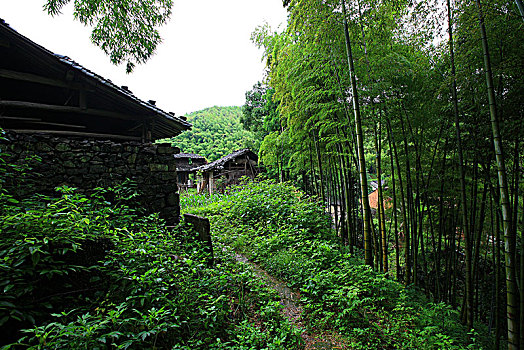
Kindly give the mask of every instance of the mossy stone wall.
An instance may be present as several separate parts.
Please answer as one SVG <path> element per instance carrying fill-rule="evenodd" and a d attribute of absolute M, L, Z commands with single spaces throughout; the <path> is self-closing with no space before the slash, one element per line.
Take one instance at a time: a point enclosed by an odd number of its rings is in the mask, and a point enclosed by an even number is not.
<path fill-rule="evenodd" d="M 175 159 L 173 155 L 181 151 L 169 144 L 155 144 L 132 141 L 121 142 L 105 140 L 58 137 L 46 134 L 19 134 L 7 131 L 7 140 L 3 147 L 8 155 L 7 162 L 29 168 L 22 178 L 17 178 L 6 184 L 9 188 L 10 192 L 18 196 L 26 196 L 32 193 L 56 194 L 55 186 L 67 185 L 88 192 L 97 187 L 111 187 L 123 183 L 127 178 L 136 184 L 140 195 L 136 204 L 146 209 L 147 212 L 159 212 L 161 217 L 167 220 L 168 225 L 173 225 L 179 221 L 180 212 Z"/>

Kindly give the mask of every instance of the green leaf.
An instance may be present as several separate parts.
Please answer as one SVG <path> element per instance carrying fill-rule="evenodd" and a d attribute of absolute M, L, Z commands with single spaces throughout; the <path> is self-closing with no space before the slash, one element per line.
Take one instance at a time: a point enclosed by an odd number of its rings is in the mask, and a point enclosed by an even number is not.
<path fill-rule="evenodd" d="M 10 302 L 4 301 L 0 301 L 0 307 L 11 308 L 16 308 L 16 305 Z"/>

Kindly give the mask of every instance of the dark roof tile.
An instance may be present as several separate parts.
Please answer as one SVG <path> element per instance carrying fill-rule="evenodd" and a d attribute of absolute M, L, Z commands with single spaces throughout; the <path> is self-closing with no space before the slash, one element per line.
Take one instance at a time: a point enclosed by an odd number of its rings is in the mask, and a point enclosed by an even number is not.
<path fill-rule="evenodd" d="M 224 166 L 227 162 L 245 154 L 249 155 L 256 160 L 258 160 L 258 156 L 248 148 L 238 150 L 222 158 L 208 164 L 196 168 L 197 171 L 205 171 L 203 172 L 213 169 L 223 169 Z"/>
<path fill-rule="evenodd" d="M 179 153 L 174 155 L 174 158 L 180 159 L 181 158 L 201 159 L 205 159 L 206 158 L 202 156 L 197 154 L 187 153 Z"/>

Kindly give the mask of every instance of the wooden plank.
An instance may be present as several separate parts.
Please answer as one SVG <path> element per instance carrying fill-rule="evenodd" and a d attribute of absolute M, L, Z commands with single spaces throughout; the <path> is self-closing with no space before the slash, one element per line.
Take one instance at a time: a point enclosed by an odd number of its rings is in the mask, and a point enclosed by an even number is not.
<path fill-rule="evenodd" d="M 7 39 L 1 38 L 0 39 L 0 47 L 10 48 L 8 47 L 10 47 L 10 43 Z"/>
<path fill-rule="evenodd" d="M 85 129 L 86 127 L 87 126 L 81 125 L 68 124 L 58 123 L 49 122 L 39 121 L 27 121 L 28 124 L 46 125 L 53 126 L 57 126 L 74 128 Z M 22 120 L 25 122 L 26 120 L 27 119 Z"/>
<path fill-rule="evenodd" d="M 96 109 L 83 109 L 80 107 L 70 106 L 54 105 L 30 102 L 20 101 L 12 101 L 0 100 L 0 106 L 15 108 L 20 109 L 36 109 L 50 111 L 70 113 L 77 113 L 85 115 L 92 115 L 127 120 L 140 120 L 144 118 L 143 116 L 133 116 L 121 113 L 104 110 Z"/>
<path fill-rule="evenodd" d="M 139 129 L 142 128 L 142 124 L 137 124 L 139 125 L 136 125 L 126 130 L 127 132 L 131 132 Z"/>
<path fill-rule="evenodd" d="M 175 136 L 172 129 L 167 127 L 164 125 L 157 123 L 155 123 L 155 133 L 152 135 L 154 136 L 158 134 L 158 133 L 162 133 L 171 136 L 163 136 L 164 138 L 166 137 L 170 137 Z"/>
<path fill-rule="evenodd" d="M 85 88 L 82 87 L 79 92 L 79 106 L 81 109 L 86 110 L 87 108 L 87 101 L 86 92 Z"/>
<path fill-rule="evenodd" d="M 115 139 L 135 141 L 141 141 L 141 137 L 121 135 L 109 134 L 94 133 L 82 132 L 69 131 L 49 130 L 40 130 L 18 129 L 6 129 L 14 132 L 22 134 L 36 134 L 40 133 L 61 135 L 72 136 L 90 137 L 97 138 L 102 138 Z"/>
<path fill-rule="evenodd" d="M 209 254 L 208 259 L 208 265 L 212 266 L 214 262 L 213 248 L 211 236 L 210 231 L 210 222 L 208 218 L 198 216 L 191 214 L 183 214 L 184 221 L 192 226 L 194 230 L 198 233 L 198 239 L 205 244 L 205 251 Z"/>
<path fill-rule="evenodd" d="M 31 121 L 42 121 L 42 119 L 40 118 L 30 118 L 18 117 L 0 116 L 0 119 L 14 120 Z"/>
<path fill-rule="evenodd" d="M 15 80 L 24 81 L 46 85 L 65 88 L 74 89 L 80 89 L 82 88 L 81 84 L 73 82 L 67 82 L 57 79 L 50 78 L 38 75 L 10 70 L 4 69 L 0 69 L 0 77 L 3 78 Z"/>
<path fill-rule="evenodd" d="M 257 172 L 257 167 L 254 167 L 251 161 L 248 158 L 248 163 L 250 167 L 252 174 L 253 179 L 255 176 L 256 178 Z"/>

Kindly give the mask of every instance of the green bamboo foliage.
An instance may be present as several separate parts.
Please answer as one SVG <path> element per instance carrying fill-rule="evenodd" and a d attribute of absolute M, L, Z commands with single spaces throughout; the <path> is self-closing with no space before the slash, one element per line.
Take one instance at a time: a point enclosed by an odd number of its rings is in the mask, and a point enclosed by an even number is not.
<path fill-rule="evenodd" d="M 522 23 L 512 0 L 489 0 L 486 39 L 493 53 L 492 81 L 494 104 L 505 120 L 499 120 L 499 146 L 512 150 L 506 157 L 507 196 L 491 189 L 497 176 L 496 158 L 493 152 L 493 135 L 486 123 L 490 110 L 483 73 L 482 49 L 478 27 L 478 14 L 473 2 L 462 0 L 450 1 L 449 11 L 429 0 L 412 2 L 373 0 L 293 0 L 288 3 L 289 18 L 287 30 L 276 34 L 267 27 L 259 28 L 253 38 L 264 48 L 269 70 L 267 83 L 275 90 L 274 98 L 287 139 L 285 145 L 292 157 L 284 165 L 289 179 L 296 179 L 330 205 L 341 242 L 349 245 L 352 252 L 362 251 L 363 261 L 410 286 L 414 284 L 435 301 L 448 303 L 460 311 L 468 328 L 476 328 L 479 322 L 491 326 L 494 338 L 504 341 L 508 315 L 498 311 L 499 295 L 505 294 L 505 286 L 497 284 L 498 272 L 508 264 L 498 258 L 502 248 L 498 243 L 499 227 L 510 226 L 506 258 L 512 258 L 514 273 L 510 280 L 522 280 L 520 254 L 515 243 L 523 229 L 516 219 L 522 215 L 522 190 L 519 142 L 524 131 L 522 123 L 524 84 L 524 43 L 517 34 Z M 381 187 L 376 217 L 366 213 L 366 203 L 371 190 L 367 183 L 370 178 L 387 186 Z M 519 336 L 520 288 L 510 283 L 514 290 L 511 313 L 513 335 Z M 507 201 L 512 210 L 504 217 L 502 202 Z M 443 29 L 441 18 L 447 15 L 451 22 Z M 269 135 L 262 144 L 272 142 Z M 379 125 L 386 129 L 382 134 Z"/>

